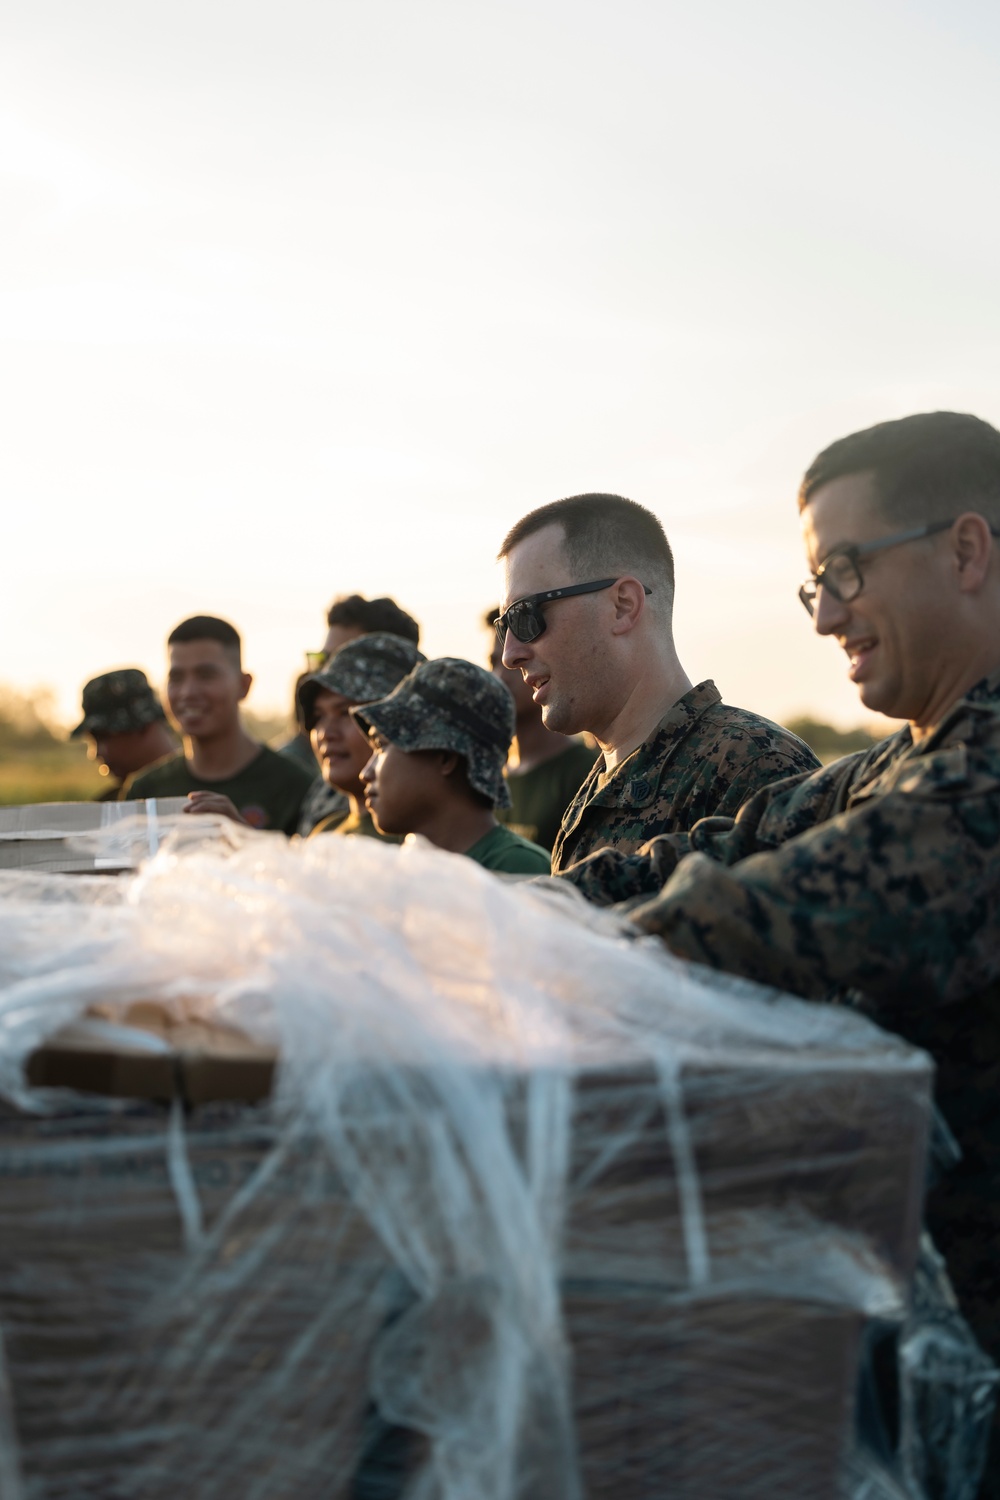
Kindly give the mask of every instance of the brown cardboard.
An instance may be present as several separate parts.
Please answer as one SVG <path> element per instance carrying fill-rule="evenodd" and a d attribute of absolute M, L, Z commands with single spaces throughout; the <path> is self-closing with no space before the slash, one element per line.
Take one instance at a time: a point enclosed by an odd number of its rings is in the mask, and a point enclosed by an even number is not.
<path fill-rule="evenodd" d="M 681 1300 L 660 1290 L 601 1284 L 564 1288 L 564 1308 L 576 1371 L 576 1412 L 585 1492 L 589 1500 L 617 1500 L 624 1494 L 686 1500 L 760 1500 L 764 1496 L 835 1500 L 842 1495 L 841 1461 L 851 1430 L 862 1315 L 846 1307 L 825 1307 L 805 1299 L 705 1293 Z"/>
<path fill-rule="evenodd" d="M 34 1495 L 99 1500 L 115 1495 L 173 1500 L 181 1471 L 187 1496 L 216 1495 L 222 1474 L 232 1495 L 259 1494 L 269 1500 L 349 1500 L 364 1463 L 372 1360 L 381 1338 L 413 1297 L 321 1147 L 300 1141 L 202 1258 L 188 1260 L 170 1171 L 166 1110 L 147 1104 L 108 1115 L 70 1111 L 57 1121 L 0 1114 L 0 1314 L 23 1461 Z M 781 1288 L 771 1295 L 739 1287 L 720 1265 L 719 1286 L 637 1285 L 604 1277 L 566 1280 L 562 1290 L 580 1461 L 588 1499 L 757 1500 L 786 1495 L 835 1500 L 840 1457 L 851 1431 L 861 1313 L 848 1299 L 825 1305 Z M 281 1139 L 265 1107 L 205 1106 L 190 1113 L 185 1133 L 188 1165 L 209 1231 Z M 460 1364 L 469 1338 L 459 1277 L 455 1302 L 441 1288 L 439 1328 L 449 1363 Z M 800 1285 L 812 1274 L 808 1256 L 797 1272 Z M 796 1266 L 782 1267 L 791 1288 Z"/>
<path fill-rule="evenodd" d="M 368 1403 L 368 1360 L 391 1305 L 384 1253 L 318 1150 L 295 1149 L 210 1255 L 191 1265 L 171 1173 L 167 1109 L 154 1105 L 75 1108 L 70 1100 L 59 1119 L 25 1118 L 0 1110 L 0 1319 L 23 1468 L 36 1500 L 144 1499 L 257 1494 L 272 1500 L 349 1500 Z M 191 1113 L 185 1129 L 186 1160 L 208 1229 L 255 1173 L 278 1138 L 265 1110 L 219 1105 Z M 351 1317 L 330 1318 L 338 1300 L 351 1309 Z"/>
<path fill-rule="evenodd" d="M 138 1000 L 126 1014 L 132 1029 L 93 1016 L 55 1036 L 29 1060 L 30 1080 L 78 1089 L 59 1114 L 32 1118 L 0 1110 L 0 1318 L 26 1472 L 37 1496 L 97 1500 L 120 1494 L 172 1500 L 181 1471 L 186 1495 L 251 1492 L 271 1500 L 349 1500 L 369 1446 L 371 1365 L 387 1331 L 415 1299 L 319 1139 L 284 1139 L 267 1104 L 277 1060 L 274 1050 L 216 1026 L 175 1021 L 163 1006 Z M 560 1286 L 580 1460 L 587 1499 L 766 1500 L 785 1495 L 834 1500 L 851 1427 L 864 1310 L 911 1263 L 931 1074 L 890 1049 L 846 1066 L 796 1067 L 746 1056 L 743 1066 L 699 1064 L 682 1077 L 680 1104 L 696 1170 L 710 1275 L 700 1285 L 689 1261 L 674 1145 L 657 1076 L 629 1060 L 576 1080 Z M 451 1272 L 428 1303 L 441 1371 L 475 1355 L 477 1278 Z M 166 1102 L 185 1103 L 184 1168 L 210 1239 L 196 1257 L 185 1256 L 182 1202 Z M 513 1138 L 522 1136 L 523 1089 L 514 1078 L 509 1091 Z M 542 1384 L 538 1396 L 538 1443 L 551 1444 Z M 434 1185 L 415 1184 L 414 1211 Z"/>
<path fill-rule="evenodd" d="M 704 1213 L 718 1222 L 736 1222 L 740 1212 L 778 1212 L 788 1206 L 867 1237 L 881 1257 L 905 1279 L 912 1274 L 923 1200 L 930 1071 L 888 1055 L 881 1067 L 870 1057 L 864 1067 L 783 1067 L 747 1058 L 745 1068 L 694 1066 L 681 1075 L 681 1102 Z M 683 1260 L 677 1160 L 658 1079 L 649 1068 L 625 1066 L 617 1070 L 583 1073 L 577 1082 L 571 1180 L 590 1184 L 575 1205 L 565 1245 L 566 1260 L 585 1275 L 592 1264 L 627 1279 L 638 1274 L 669 1279 Z M 277 1050 L 228 1029 L 199 1022 L 175 1023 L 160 1005 L 138 1002 L 125 1014 L 134 1031 L 86 1019 L 57 1033 L 28 1059 L 26 1074 L 32 1086 L 62 1087 L 118 1098 L 180 1100 L 189 1106 L 228 1101 L 258 1103 L 271 1096 L 277 1062 Z M 611 1133 L 621 1144 L 595 1176 L 588 1164 Z M 160 1055 L 150 1055 L 148 1038 L 160 1042 Z"/>
<path fill-rule="evenodd" d="M 832 1057 L 805 1068 L 801 1059 L 747 1056 L 743 1065 L 698 1063 L 685 1068 L 680 1075 L 679 1107 L 697 1174 L 702 1207 L 709 1216 L 796 1208 L 865 1237 L 904 1280 L 913 1273 L 923 1203 L 931 1079 L 930 1063 L 887 1053 L 883 1059 L 867 1056 L 863 1065 Z M 584 1265 L 592 1258 L 607 1266 L 609 1236 L 615 1239 L 616 1275 L 634 1276 L 633 1260 L 666 1275 L 677 1254 L 663 1228 L 680 1222 L 676 1149 L 664 1108 L 661 1082 L 648 1067 L 587 1074 L 577 1089 L 573 1142 L 576 1178 L 581 1178 L 598 1139 L 614 1134 L 622 1144 L 597 1175 L 586 1173 L 594 1192 L 581 1200 L 570 1227 L 567 1253 Z M 617 1233 L 628 1224 L 629 1236 Z"/>
<path fill-rule="evenodd" d="M 170 1025 L 161 1010 L 158 1021 L 153 1021 L 154 1007 L 138 1025 L 133 1006 L 130 1026 L 106 1025 L 98 1018 L 88 1018 L 60 1030 L 27 1059 L 26 1076 L 31 1086 L 68 1088 L 114 1098 L 169 1101 L 176 1098 L 191 1106 L 214 1101 L 242 1101 L 251 1103 L 265 1099 L 271 1094 L 277 1054 L 275 1048 L 255 1043 L 239 1033 L 196 1022 Z M 159 1041 L 159 1049 L 151 1051 L 149 1041 Z"/>

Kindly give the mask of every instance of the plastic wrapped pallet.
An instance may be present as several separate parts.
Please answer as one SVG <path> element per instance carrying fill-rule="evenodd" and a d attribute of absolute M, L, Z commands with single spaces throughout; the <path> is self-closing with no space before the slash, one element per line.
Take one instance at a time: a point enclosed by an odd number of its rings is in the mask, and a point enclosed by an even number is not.
<path fill-rule="evenodd" d="M 110 873 L 134 867 L 140 859 L 157 853 L 160 820 L 174 820 L 184 807 L 184 797 L 125 802 L 34 804 L 0 808 L 0 869 L 58 873 Z M 99 836 L 96 842 L 88 842 L 95 833 Z"/>
<path fill-rule="evenodd" d="M 843 1495 L 852 1474 L 855 1396 L 866 1324 L 900 1317 L 917 1250 L 931 1079 L 929 1060 L 845 1010 L 804 1004 L 680 964 L 603 915 L 541 887 L 504 885 L 471 863 L 423 847 L 233 835 L 227 847 L 164 849 L 136 875 L 114 883 L 0 876 L 0 1085 L 9 1102 L 0 1123 L 0 1315 L 12 1403 L 3 1462 L 19 1464 L 31 1500 L 131 1497 L 408 1497 L 412 1500 L 550 1500 Z M 133 1101 L 28 1087 L 24 1076 L 94 1083 L 98 1057 L 112 1058 L 115 1091 L 155 1094 Z M 145 1005 L 143 1033 L 107 1029 Z M 106 1020 L 64 1031 L 98 1003 Z"/>

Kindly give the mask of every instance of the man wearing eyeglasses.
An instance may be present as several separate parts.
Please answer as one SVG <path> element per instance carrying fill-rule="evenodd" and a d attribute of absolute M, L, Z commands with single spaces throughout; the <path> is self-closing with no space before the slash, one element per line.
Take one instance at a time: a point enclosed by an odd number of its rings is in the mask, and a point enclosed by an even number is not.
<path fill-rule="evenodd" d="M 505 603 L 496 624 L 505 666 L 520 670 L 548 729 L 569 735 L 588 730 L 604 752 L 568 807 L 553 849 L 553 872 L 561 874 L 597 849 L 631 854 L 656 835 L 684 831 L 704 816 L 733 814 L 754 791 L 779 779 L 817 767 L 816 757 L 800 739 L 762 717 L 724 704 L 713 681 L 692 685 L 677 656 L 672 634 L 673 556 L 659 519 L 636 502 L 614 495 L 588 494 L 554 502 L 528 514 L 511 529 L 500 552 L 505 568 Z M 615 900 L 613 886 L 603 898 Z"/>
<path fill-rule="evenodd" d="M 817 632 L 840 645 L 865 707 L 909 723 L 881 744 L 751 798 L 734 821 L 713 818 L 695 826 L 688 837 L 661 837 L 602 877 L 633 898 L 631 919 L 683 957 L 815 999 L 849 997 L 880 1023 L 931 1053 L 937 1065 L 936 1101 L 961 1150 L 961 1161 L 930 1192 L 926 1218 L 973 1330 L 994 1361 L 1000 1358 L 1000 835 L 1000 432 L 969 415 L 934 413 L 886 423 L 836 442 L 817 457 L 804 478 L 799 499 L 810 575 L 799 594 Z M 1000 1429 L 994 1429 L 994 1451 L 984 1494 L 1000 1495 Z M 589 889 L 586 866 L 567 873 Z"/>

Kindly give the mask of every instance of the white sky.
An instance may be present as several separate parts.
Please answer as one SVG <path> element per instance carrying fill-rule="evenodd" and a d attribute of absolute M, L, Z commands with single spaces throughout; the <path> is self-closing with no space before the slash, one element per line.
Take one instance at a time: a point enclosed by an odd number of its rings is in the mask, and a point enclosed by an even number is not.
<path fill-rule="evenodd" d="M 161 677 L 165 633 L 187 613 L 222 613 L 243 631 L 256 708 L 284 707 L 304 650 L 322 642 L 325 606 L 336 592 L 391 593 L 424 622 L 427 653 L 482 656 L 479 616 L 498 594 L 494 553 L 507 527 L 530 507 L 585 489 L 614 489 L 658 511 L 678 559 L 677 638 L 691 677 L 714 676 L 727 700 L 782 718 L 804 709 L 846 725 L 864 719 L 837 647 L 814 637 L 795 594 L 804 569 L 794 497 L 802 470 L 826 442 L 871 422 L 937 406 L 968 410 L 1000 423 L 1000 6 L 968 0 L 850 0 L 814 7 L 797 0 L 619 1 L 366 0 L 239 0 L 33 0 L 0 20 L 0 493 L 4 499 L 1 681 L 52 685 L 68 721 L 86 677 L 128 663 Z"/>

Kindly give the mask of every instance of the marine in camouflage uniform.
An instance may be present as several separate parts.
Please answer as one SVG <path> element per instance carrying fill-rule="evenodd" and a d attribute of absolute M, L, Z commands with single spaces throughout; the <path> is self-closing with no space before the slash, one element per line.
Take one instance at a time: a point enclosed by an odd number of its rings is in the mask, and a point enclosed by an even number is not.
<path fill-rule="evenodd" d="M 602 893 L 630 899 L 631 920 L 682 957 L 814 999 L 849 999 L 882 1025 L 928 1051 L 937 1061 L 936 1101 L 961 1150 L 961 1160 L 930 1193 L 926 1218 L 971 1325 L 992 1359 L 1000 1360 L 1000 928 L 1000 674 L 982 682 L 957 704 L 928 739 L 914 746 L 908 727 L 872 749 L 756 794 L 734 820 L 709 817 L 684 836 L 657 838 L 637 856 L 620 859 L 611 885 L 607 868 L 600 873 Z M 587 889 L 585 867 L 577 884 Z"/>
<path fill-rule="evenodd" d="M 687 831 L 697 820 L 713 814 L 734 815 L 749 796 L 770 783 L 817 768 L 817 758 L 805 743 L 785 729 L 753 713 L 723 704 L 714 682 L 708 680 L 690 689 L 668 710 L 649 739 L 608 773 L 599 760 L 567 808 L 553 851 L 553 872 L 576 882 L 576 863 L 601 849 L 631 854 L 656 835 Z M 618 899 L 612 884 L 606 893 L 601 888 L 602 861 L 588 861 L 585 893 L 594 901 L 609 902 Z M 612 855 L 607 866 L 612 883 L 616 860 Z"/>
<path fill-rule="evenodd" d="M 167 727 L 164 711 L 144 672 L 131 668 L 104 673 L 87 682 L 82 693 L 83 720 L 71 731 L 70 738 L 89 737 L 92 743 L 92 756 L 105 764 L 114 780 L 95 800 L 100 801 L 117 800 L 127 777 L 172 753 L 176 747 Z"/>
<path fill-rule="evenodd" d="M 853 1004 L 935 1058 L 936 1103 L 958 1146 L 958 1161 L 930 1187 L 925 1217 L 974 1333 L 993 1361 L 1000 1362 L 1000 840 L 1000 458 L 1000 432 L 967 415 L 937 412 L 882 425 L 835 443 L 815 460 L 803 483 L 799 501 L 811 573 L 799 593 L 817 632 L 839 643 L 866 708 L 909 721 L 907 727 L 872 749 L 755 794 L 734 819 L 707 817 L 682 836 L 665 836 L 599 870 L 602 898 L 617 897 L 641 931 L 657 934 L 679 956 L 813 999 Z M 981 1495 L 1000 1496 L 1000 1417 Z M 574 873 L 582 890 L 589 879 L 586 860 Z"/>
<path fill-rule="evenodd" d="M 505 669 L 519 672 L 547 728 L 569 736 L 586 730 L 604 753 L 567 807 L 552 850 L 552 872 L 560 874 L 595 850 L 608 847 L 631 852 L 655 834 L 687 830 L 701 816 L 720 811 L 733 813 L 756 788 L 819 764 L 808 746 L 776 725 L 749 712 L 724 706 L 713 682 L 692 683 L 679 659 L 673 633 L 674 559 L 661 523 L 652 512 L 625 497 L 598 493 L 569 497 L 532 510 L 510 530 L 501 548 L 506 601 L 494 622 Z"/>

